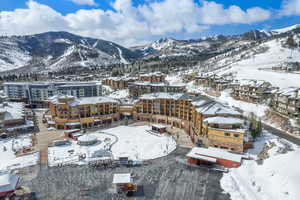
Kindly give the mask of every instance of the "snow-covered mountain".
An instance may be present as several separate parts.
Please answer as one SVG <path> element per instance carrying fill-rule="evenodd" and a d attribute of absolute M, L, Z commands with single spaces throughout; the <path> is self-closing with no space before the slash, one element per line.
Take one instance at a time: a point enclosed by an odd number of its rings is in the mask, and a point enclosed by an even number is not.
<path fill-rule="evenodd" d="M 46 70 L 54 71 L 63 67 L 80 66 L 98 66 L 115 63 L 127 63 L 138 58 L 138 54 L 128 49 L 109 41 L 101 40 L 78 36 L 67 32 L 48 32 L 34 35 L 24 36 L 0 37 L 0 71 L 5 71 L 19 69 L 24 71 L 25 67 L 27 71 Z"/>
<path fill-rule="evenodd" d="M 131 49 L 141 54 L 147 58 L 152 57 L 158 57 L 162 58 L 167 57 L 190 56 L 189 57 L 202 55 L 205 54 L 210 54 L 219 53 L 224 51 L 228 51 L 234 48 L 238 48 L 244 45 L 250 44 L 253 41 L 255 41 L 269 37 L 274 35 L 271 32 L 255 30 L 239 35 L 230 36 L 218 35 L 210 37 L 203 37 L 199 39 L 182 40 L 178 40 L 171 38 L 165 38 L 161 39 L 149 44 L 141 46 L 133 47 Z"/>
<path fill-rule="evenodd" d="M 142 55 L 146 58 L 157 57 L 163 58 L 166 57 L 170 57 L 189 56 L 189 57 L 207 54 L 221 53 L 225 51 L 230 51 L 236 48 L 245 48 L 245 44 L 246 45 L 252 44 L 260 40 L 263 40 L 275 36 L 286 34 L 300 33 L 300 25 L 295 25 L 285 28 L 273 30 L 253 30 L 242 34 L 229 36 L 219 35 L 208 37 L 203 37 L 199 39 L 183 40 L 178 40 L 171 38 L 164 38 L 145 45 L 133 47 L 131 49 Z"/>

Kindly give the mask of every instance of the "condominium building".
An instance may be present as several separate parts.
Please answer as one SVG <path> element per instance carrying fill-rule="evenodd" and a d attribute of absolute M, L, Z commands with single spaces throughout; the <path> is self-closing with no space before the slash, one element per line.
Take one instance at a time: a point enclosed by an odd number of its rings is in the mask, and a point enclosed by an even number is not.
<path fill-rule="evenodd" d="M 25 82 L 7 82 L 3 84 L 4 86 L 5 95 L 11 100 L 17 101 L 21 101 L 29 104 L 35 107 L 46 107 L 48 98 L 58 94 L 72 95 L 78 97 L 85 97 L 102 96 L 102 88 L 100 83 L 96 82 L 31 82 L 33 83 Z"/>
<path fill-rule="evenodd" d="M 129 87 L 129 93 L 131 97 L 136 98 L 144 94 L 153 93 L 163 92 L 174 93 L 182 93 L 186 91 L 186 88 L 184 84 L 170 85 L 166 83 L 162 82 L 157 82 L 155 83 L 147 81 L 148 82 L 137 82 L 129 83 L 128 89 Z"/>
<path fill-rule="evenodd" d="M 165 80 L 166 76 L 163 73 L 159 72 L 154 72 L 150 73 L 144 74 L 139 75 L 138 81 L 154 82 L 165 82 Z"/>
<path fill-rule="evenodd" d="M 71 96 L 65 95 L 58 95 L 50 98 L 49 105 L 49 112 L 47 115 L 47 122 L 49 126 L 53 126 L 59 129 L 87 128 L 99 125 L 110 124 L 114 122 L 119 120 L 120 116 L 119 107 L 120 109 L 120 102 L 112 98 L 106 97 L 85 97 L 79 98 Z"/>
<path fill-rule="evenodd" d="M 129 83 L 131 83 L 137 80 L 136 78 L 132 77 L 111 77 L 109 78 L 103 79 L 102 82 L 103 85 L 107 85 L 114 89 L 123 89 L 128 88 Z"/>
<path fill-rule="evenodd" d="M 222 104 L 216 102 L 211 99 L 204 96 L 191 96 L 181 93 L 157 93 L 153 94 L 148 94 L 142 95 L 134 105 L 133 115 L 134 119 L 158 123 L 162 123 L 185 129 L 193 141 L 201 140 L 205 139 L 204 143 L 208 146 L 213 146 L 240 152 L 244 151 L 244 139 L 247 134 L 247 131 L 240 122 L 242 122 L 242 115 L 235 110 Z M 213 118 L 214 117 L 224 118 L 225 121 L 210 123 Z"/>
<path fill-rule="evenodd" d="M 286 88 L 276 91 L 272 99 L 271 100 L 271 106 L 272 110 L 286 117 L 297 118 L 299 118 L 300 116 L 300 92 L 300 88 L 292 87 L 288 88 Z"/>
<path fill-rule="evenodd" d="M 272 94 L 272 90 L 276 89 L 271 84 L 271 83 L 261 80 L 259 80 L 241 79 L 243 80 L 238 80 L 233 82 L 232 85 L 233 90 L 232 95 L 234 98 L 245 101 L 256 103 L 260 103 L 264 102 L 270 98 Z"/>

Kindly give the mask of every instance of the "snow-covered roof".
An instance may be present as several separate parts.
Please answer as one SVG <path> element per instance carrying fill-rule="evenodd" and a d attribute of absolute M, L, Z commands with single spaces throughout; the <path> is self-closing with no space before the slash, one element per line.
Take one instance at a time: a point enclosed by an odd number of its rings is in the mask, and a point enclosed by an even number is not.
<path fill-rule="evenodd" d="M 297 97 L 299 100 L 300 98 L 300 88 L 296 87 L 291 87 L 287 88 L 284 88 L 278 91 L 277 94 L 278 92 L 280 96 L 285 96 L 290 98 L 294 97 L 294 98 L 296 97 L 295 94 L 299 95 Z"/>
<path fill-rule="evenodd" d="M 163 82 L 153 82 L 145 81 L 143 82 L 134 82 L 129 84 L 131 85 L 146 86 L 155 86 L 160 87 L 158 86 L 167 87 L 165 86 L 170 87 L 185 87 L 185 84 L 174 84 L 170 85 Z"/>
<path fill-rule="evenodd" d="M 82 124 L 79 122 L 66 122 L 65 125 L 69 126 L 80 125 Z"/>
<path fill-rule="evenodd" d="M 106 103 L 115 103 L 119 104 L 120 102 L 114 98 L 101 96 L 102 97 L 88 97 L 76 98 L 72 96 L 60 95 L 56 95 L 49 99 L 53 104 L 65 104 L 65 103 L 60 101 L 60 99 L 67 98 L 74 99 L 68 104 L 71 106 L 84 105 L 89 104 Z"/>
<path fill-rule="evenodd" d="M 241 86 L 245 86 L 258 87 L 266 86 L 268 87 L 272 85 L 270 83 L 263 80 L 259 80 L 245 79 L 240 79 L 242 80 L 237 80 L 239 81 L 235 82 Z"/>
<path fill-rule="evenodd" d="M 197 111 L 203 114 L 210 115 L 220 114 L 221 115 L 239 115 L 240 113 L 233 108 L 228 106 L 226 106 L 220 103 L 216 102 L 211 102 L 205 105 L 197 107 Z"/>
<path fill-rule="evenodd" d="M 11 174 L 7 172 L 0 172 L 0 193 L 3 192 L 12 191 L 10 190 L 15 190 L 17 186 L 18 180 L 19 182 L 19 177 L 17 175 Z"/>
<path fill-rule="evenodd" d="M 141 74 L 140 73 L 140 77 L 145 77 L 158 76 L 163 76 L 164 74 L 160 72 L 151 72 L 153 73 Z"/>
<path fill-rule="evenodd" d="M 140 97 L 140 99 L 146 99 L 150 100 L 155 99 L 174 99 L 174 100 L 179 99 L 185 94 L 181 93 L 166 93 L 163 92 L 159 93 L 155 93 L 145 94 Z"/>
<path fill-rule="evenodd" d="M 204 156 L 197 154 L 195 154 L 195 153 L 191 151 L 185 156 L 198 159 L 203 160 L 210 162 L 216 163 L 217 159 L 216 158 L 212 158 L 210 157 Z"/>
<path fill-rule="evenodd" d="M 161 129 L 162 128 L 166 128 L 166 126 L 165 125 L 157 124 L 152 124 L 153 127 Z"/>
<path fill-rule="evenodd" d="M 114 174 L 113 179 L 113 184 L 125 184 L 132 183 L 132 178 L 130 173 L 122 173 L 118 174 Z"/>
<path fill-rule="evenodd" d="M 106 78 L 102 80 L 107 80 L 122 81 L 126 81 L 137 80 L 137 78 L 133 77 L 108 77 L 110 78 Z"/>
<path fill-rule="evenodd" d="M 229 152 L 225 150 L 216 148 L 211 148 L 213 147 L 207 148 L 195 147 L 187 154 L 188 158 L 190 156 L 203 156 L 217 158 L 221 158 L 223 159 L 232 161 L 237 162 L 241 162 L 243 155 L 241 155 Z"/>
<path fill-rule="evenodd" d="M 97 140 L 97 137 L 93 135 L 89 134 L 84 134 L 86 135 L 83 135 L 79 137 L 78 136 L 78 141 L 82 142 L 86 142 L 93 141 Z"/>
<path fill-rule="evenodd" d="M 209 124 L 213 123 L 214 124 L 243 124 L 244 122 L 244 120 L 239 118 L 233 117 L 225 117 L 218 116 L 214 117 L 209 117 L 203 120 L 205 123 L 209 123 Z"/>
<path fill-rule="evenodd" d="M 10 120 L 14 120 L 23 119 L 24 115 L 24 107 L 25 107 L 24 103 L 14 102 L 5 102 L 4 104 L 0 104 L 0 113 L 4 113 L 4 120 L 6 121 Z"/>

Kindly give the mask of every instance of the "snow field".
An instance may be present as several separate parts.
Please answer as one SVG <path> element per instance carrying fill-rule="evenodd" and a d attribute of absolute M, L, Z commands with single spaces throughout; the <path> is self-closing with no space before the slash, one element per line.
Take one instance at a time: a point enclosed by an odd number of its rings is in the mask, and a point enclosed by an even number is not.
<path fill-rule="evenodd" d="M 50 147 L 48 150 L 48 157 L 49 165 L 52 166 L 60 164 L 72 163 L 79 164 L 86 164 L 90 161 L 100 159 L 102 158 L 94 155 L 95 152 L 100 151 L 105 151 L 109 154 L 111 146 L 111 153 L 113 158 L 116 159 L 119 157 L 126 156 L 133 160 L 144 160 L 153 159 L 167 155 L 176 149 L 176 142 L 171 136 L 167 135 L 156 136 L 148 132 L 152 128 L 149 126 L 120 126 L 118 127 L 112 128 L 104 130 L 101 132 L 90 133 L 98 139 L 98 143 L 94 145 L 88 146 L 82 146 L 78 145 L 76 141 L 71 141 L 71 144 L 62 146 Z M 84 154 L 86 155 L 86 159 L 80 161 L 78 156 Z"/>
<path fill-rule="evenodd" d="M 14 152 L 21 149 L 24 147 L 28 147 L 32 146 L 31 139 L 29 135 L 23 135 L 25 136 L 20 136 L 16 139 L 11 138 L 5 139 L 1 139 L 0 142 L 0 156 L 1 160 L 0 165 L 0 170 L 8 170 L 30 166 L 35 165 L 38 163 L 39 157 L 39 153 L 35 153 L 27 155 L 17 157 Z"/>

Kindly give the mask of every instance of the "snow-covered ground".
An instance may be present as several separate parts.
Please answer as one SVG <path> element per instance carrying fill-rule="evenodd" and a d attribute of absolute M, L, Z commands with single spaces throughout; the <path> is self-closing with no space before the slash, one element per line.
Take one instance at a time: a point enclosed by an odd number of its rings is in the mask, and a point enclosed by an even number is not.
<path fill-rule="evenodd" d="M 250 57 L 250 58 L 242 60 L 230 65 L 225 69 L 220 69 L 217 73 L 218 75 L 222 75 L 230 73 L 233 73 L 236 79 L 245 79 L 264 80 L 270 82 L 274 86 L 282 88 L 291 87 L 300 87 L 300 74 L 278 72 L 267 70 L 259 70 L 265 68 L 271 68 L 280 65 L 284 62 L 293 62 L 300 61 L 300 50 L 292 50 L 281 46 L 281 42 L 285 43 L 285 40 L 280 40 L 276 41 L 275 39 L 268 42 L 262 44 L 261 47 L 268 47 L 267 51 Z M 225 59 L 219 62 L 220 66 L 222 63 Z M 230 57 L 227 59 L 235 59 Z"/>
<path fill-rule="evenodd" d="M 220 97 L 216 97 L 215 100 L 224 104 L 226 104 L 233 107 L 236 107 L 244 111 L 245 112 L 244 115 L 248 115 L 248 114 L 252 113 L 259 117 L 263 117 L 264 116 L 266 111 L 268 108 L 268 106 L 267 105 L 257 104 L 247 102 L 238 100 L 236 100 L 230 96 L 230 90 L 226 90 L 221 92 L 221 96 Z"/>
<path fill-rule="evenodd" d="M 96 137 L 99 141 L 95 144 L 90 146 L 81 146 L 77 144 L 77 142 L 73 141 L 68 145 L 52 147 L 48 148 L 48 153 L 49 165 L 51 166 L 63 163 L 67 163 L 86 164 L 92 160 L 102 159 L 98 156 L 95 156 L 95 152 L 99 151 L 106 152 L 105 155 L 109 154 L 109 147 L 112 145 L 111 149 L 112 157 L 117 158 L 121 156 L 127 156 L 133 160 L 143 160 L 152 159 L 160 157 L 167 155 L 173 151 L 176 147 L 176 142 L 171 136 L 167 135 L 162 135 L 160 136 L 154 135 L 148 132 L 152 128 L 149 126 L 121 126 L 112 128 L 90 134 Z M 79 155 L 86 155 L 86 159 L 79 161 Z"/>
<path fill-rule="evenodd" d="M 220 181 L 223 189 L 230 194 L 232 200 L 298 200 L 300 196 L 300 171 L 298 166 L 300 165 L 300 148 L 265 131 L 264 134 L 255 144 L 255 148 L 248 151 L 248 152 L 254 160 L 244 160 L 241 167 L 233 169 L 230 169 L 229 173 L 225 173 Z M 262 164 L 258 164 L 255 160 L 257 156 L 262 150 L 265 144 L 269 145 L 268 158 L 264 160 Z M 291 151 L 287 149 L 293 149 Z"/>
<path fill-rule="evenodd" d="M 0 142 L 0 156 L 1 160 L 0 165 L 0 170 L 8 170 L 30 166 L 35 165 L 38 163 L 39 157 L 39 153 L 35 153 L 28 155 L 22 156 L 18 156 L 18 158 L 15 154 L 15 151 L 22 149 L 24 147 L 28 147 L 32 146 L 32 141 L 30 137 L 31 136 L 25 135 L 24 136 L 20 136 L 16 139 L 11 138 L 7 139 L 1 139 Z"/>
<path fill-rule="evenodd" d="M 121 89 L 123 90 L 118 90 L 109 94 L 108 96 L 112 98 L 122 99 L 124 98 L 128 98 L 129 96 L 129 90 L 127 89 Z"/>

